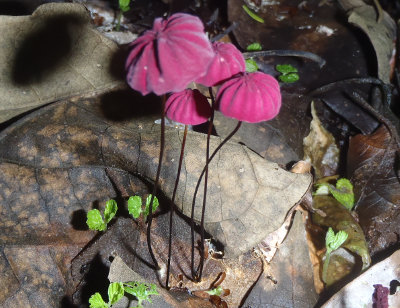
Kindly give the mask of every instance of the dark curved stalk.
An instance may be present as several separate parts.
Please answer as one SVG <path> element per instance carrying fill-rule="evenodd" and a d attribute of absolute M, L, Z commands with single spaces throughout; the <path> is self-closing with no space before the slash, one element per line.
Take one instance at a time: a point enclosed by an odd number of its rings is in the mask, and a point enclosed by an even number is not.
<path fill-rule="evenodd" d="M 231 32 L 235 30 L 239 25 L 239 23 L 237 22 L 233 22 L 231 26 L 230 26 L 222 33 L 218 35 L 217 35 L 210 39 L 210 43 L 211 41 L 212 43 L 219 40 L 230 33 Z"/>
<path fill-rule="evenodd" d="M 174 188 L 170 206 L 170 212 L 169 241 L 167 269 L 166 288 L 168 289 L 169 282 L 170 264 L 171 259 L 172 243 L 172 232 L 173 220 L 173 216 L 175 205 L 175 201 L 176 193 L 179 182 L 181 169 L 184 155 L 184 151 L 185 147 L 187 133 L 188 127 L 189 126 L 185 125 L 184 133 L 182 143 L 180 156 L 178 168 L 177 175 Z"/>
<path fill-rule="evenodd" d="M 165 144 L 165 112 L 166 94 L 163 95 L 162 106 L 161 131 L 160 144 L 160 150 L 159 161 L 155 181 L 149 206 L 148 224 L 147 229 L 147 242 L 150 255 L 154 263 L 156 268 L 159 269 L 158 263 L 154 255 L 151 245 L 151 229 L 153 213 L 152 214 L 153 206 L 153 202 L 157 191 L 160 175 Z"/>
<path fill-rule="evenodd" d="M 197 183 L 195 190 L 192 204 L 191 227 L 192 247 L 191 264 L 192 276 L 195 281 L 198 281 L 198 277 L 195 276 L 197 276 L 194 268 L 194 211 L 197 193 L 201 182 L 202 178 L 206 171 L 206 168 L 208 168 L 208 165 L 212 160 L 225 143 L 228 142 L 239 129 L 242 123 L 240 120 L 237 125 L 233 131 L 220 143 L 209 158 L 206 165 L 202 171 L 202 172 Z M 201 250 L 201 258 L 203 255 L 203 261 L 204 259 L 204 247 L 202 252 Z M 202 221 L 203 219 L 204 213 L 202 213 Z M 201 269 L 202 271 L 202 267 L 198 267 Z"/>
<path fill-rule="evenodd" d="M 252 58 L 252 57 L 273 56 L 290 56 L 301 57 L 309 59 L 314 61 L 318 63 L 320 68 L 321 68 L 325 65 L 326 61 L 317 55 L 314 54 L 309 52 L 290 50 L 270 50 L 268 51 L 264 51 L 246 52 L 242 53 L 245 59 Z"/>

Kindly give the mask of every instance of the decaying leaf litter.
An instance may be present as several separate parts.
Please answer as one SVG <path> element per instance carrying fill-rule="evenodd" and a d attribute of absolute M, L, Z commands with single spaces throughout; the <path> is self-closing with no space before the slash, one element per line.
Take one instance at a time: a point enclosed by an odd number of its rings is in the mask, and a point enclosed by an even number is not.
<path fill-rule="evenodd" d="M 5 163 L 3 200 L 13 211 L 7 211 L 8 219 L 4 219 L 4 234 L 2 267 L 7 287 L 0 304 L 6 307 L 14 303 L 48 306 L 57 306 L 65 294 L 63 302 L 66 306 L 79 281 L 68 275 L 71 261 L 93 236 L 91 231 L 83 231 L 82 216 L 93 206 L 103 207 L 108 198 L 118 196 L 122 202 L 124 197 L 146 191 L 147 187 L 129 173 L 130 167 L 126 157 L 134 155 L 132 141 L 123 140 L 127 131 L 132 131 L 141 136 L 157 132 L 158 128 L 153 123 L 157 115 L 148 116 L 118 123 L 107 118 L 106 110 L 110 111 L 110 100 L 123 97 L 127 90 L 121 89 L 103 94 L 100 99 L 90 95 L 65 104 L 76 108 L 50 107 L 58 110 L 58 115 L 47 117 L 50 121 L 41 128 L 39 136 L 32 131 L 31 120 L 39 126 L 41 110 L 7 129 L 2 137 L 3 149 L 2 159 Z M 285 165 L 302 157 L 302 150 L 298 140 L 307 135 L 309 118 L 301 117 L 312 98 L 297 95 L 306 107 L 291 117 L 289 112 L 281 112 L 276 121 L 259 124 L 257 133 L 265 132 L 267 147 L 260 145 L 262 156 Z M 289 301 L 293 307 L 300 307 L 299 301 L 306 303 L 303 307 L 312 307 L 317 298 L 308 296 L 309 292 L 290 291 L 284 288 L 281 299 L 278 295 L 272 305 L 279 305 L 279 301 Z M 266 292 L 257 291 L 256 295 L 249 297 L 261 307 L 265 302 Z M 282 286 L 272 268 L 262 274 L 268 282 L 278 281 L 277 285 Z M 382 163 L 386 165 L 382 177 L 393 172 L 392 163 L 383 155 Z M 149 157 L 156 157 L 157 142 L 145 138 L 149 143 Z M 257 145 L 257 141 L 246 139 L 252 132 L 250 131 L 238 140 L 253 149 L 250 143 Z M 299 128 L 292 133 L 285 124 L 287 117 Z M 81 274 L 91 270 L 88 262 L 95 259 L 95 254 L 83 264 Z M 331 113 L 330 118 L 324 117 L 325 123 L 332 126 L 339 122 Z M 43 257 L 37 261 L 32 269 L 30 256 L 40 253 Z M 70 93 L 53 94 L 49 89 L 50 97 L 66 98 Z M 395 228 L 381 248 L 392 244 L 391 234 L 396 234 Z M 358 76 L 354 69 L 348 69 L 346 78 Z M 99 132 L 88 134 L 83 125 L 88 125 L 90 130 L 101 128 Z M 217 133 L 223 136 L 226 127 L 217 125 Z M 85 110 L 85 122 L 80 122 L 76 114 L 81 114 Z M 305 91 L 304 86 L 294 92 L 293 85 L 287 89 L 295 93 Z M 114 114 L 115 118 L 129 119 L 129 115 Z M 103 152 L 104 140 L 110 142 L 109 149 Z M 236 6 L 229 2 L 229 12 L 235 12 Z M 256 27 L 252 20 L 247 20 L 246 27 Z M 109 262 L 107 252 L 99 263 Z M 154 162 L 144 166 L 154 170 Z M 307 253 L 303 254 L 303 262 L 308 262 Z M 42 168 L 39 164 L 49 164 L 50 168 Z M 297 276 L 293 273 L 289 276 L 295 282 Z M 113 165 L 105 167 L 106 163 L 114 160 Z M 379 232 L 385 234 L 384 223 Z M 312 286 L 312 277 L 305 280 Z M 82 279 L 80 286 L 89 285 Z M 282 21 L 296 20 L 295 16 Z M 291 158 L 286 158 L 284 153 L 290 153 Z M 319 74 L 313 73 L 309 78 L 314 78 Z M 310 30 L 309 35 L 314 38 L 314 32 Z M 313 62 L 303 61 L 302 65 L 309 64 Z M 334 79 L 335 73 L 327 74 Z M 347 133 L 342 126 L 341 134 Z M 21 207 L 21 203 L 25 205 L 26 212 Z M 113 138 L 104 138 L 108 133 Z M 101 148 L 100 155 L 95 148 Z M 113 46 L 112 42 L 106 41 L 108 45 Z M 152 113 L 148 108 L 143 112 Z M 309 90 L 317 88 L 322 82 Z M 380 122 L 373 118 L 369 121 Z M 172 146 L 170 152 L 176 152 Z M 387 197 L 382 200 L 394 200 Z M 360 69 L 367 67 L 360 64 Z M 369 186 L 374 181 L 368 180 Z M 52 204 L 53 210 L 47 209 Z M 263 31 L 252 31 L 256 34 Z M 209 286 L 200 287 L 206 290 Z M 212 273 L 215 277 L 220 273 Z M 270 65 L 270 71 L 275 65 Z M 330 101 L 324 97 L 324 102 Z M 10 184 L 9 179 L 15 179 Z M 54 185 L 57 179 L 57 189 Z M 397 203 L 392 201 L 388 205 Z"/>

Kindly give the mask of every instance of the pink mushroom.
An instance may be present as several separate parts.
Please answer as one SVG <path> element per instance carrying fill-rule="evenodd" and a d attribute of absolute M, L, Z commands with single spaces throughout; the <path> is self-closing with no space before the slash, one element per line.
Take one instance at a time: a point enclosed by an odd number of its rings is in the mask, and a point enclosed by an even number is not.
<path fill-rule="evenodd" d="M 165 109 L 166 111 L 166 115 L 171 119 L 177 122 L 187 125 L 196 125 L 204 123 L 211 117 L 212 113 L 212 109 L 205 96 L 201 94 L 199 90 L 195 89 L 195 90 L 188 89 L 181 92 L 172 94 L 167 100 Z"/>
<path fill-rule="evenodd" d="M 241 52 L 232 44 L 227 44 L 220 42 L 214 42 L 212 45 L 215 55 L 214 59 L 209 67 L 206 75 L 196 80 L 196 82 L 204 85 L 210 87 L 221 83 L 236 74 L 242 72 L 246 72 L 246 66 L 244 58 Z"/>
<path fill-rule="evenodd" d="M 128 83 L 133 89 L 138 91 L 145 95 L 151 92 L 160 95 L 170 92 L 178 92 L 184 90 L 189 83 L 206 74 L 208 67 L 211 63 L 214 57 L 212 46 L 204 32 L 204 26 L 199 18 L 188 14 L 178 13 L 165 20 L 161 18 L 156 18 L 153 25 L 153 29 L 146 32 L 131 44 L 132 49 L 126 62 L 127 76 Z"/>
<path fill-rule="evenodd" d="M 281 96 L 279 84 L 275 78 L 266 74 L 258 72 L 252 73 L 244 73 L 230 79 L 221 86 L 216 96 L 217 105 L 217 109 L 226 116 L 250 123 L 254 123 L 271 120 L 278 114 L 281 106 Z"/>

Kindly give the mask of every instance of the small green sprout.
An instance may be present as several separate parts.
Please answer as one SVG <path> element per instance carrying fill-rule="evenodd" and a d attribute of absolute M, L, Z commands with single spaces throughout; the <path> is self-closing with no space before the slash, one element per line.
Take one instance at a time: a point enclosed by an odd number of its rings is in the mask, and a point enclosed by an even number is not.
<path fill-rule="evenodd" d="M 126 12 L 130 9 L 129 4 L 130 4 L 130 0 L 119 0 L 119 7 L 122 12 Z"/>
<path fill-rule="evenodd" d="M 277 65 L 276 68 L 277 71 L 283 74 L 279 76 L 279 78 L 280 80 L 285 83 L 292 83 L 298 80 L 299 80 L 299 76 L 297 73 L 298 70 L 292 66 L 290 65 Z"/>
<path fill-rule="evenodd" d="M 256 72 L 258 70 L 258 66 L 256 62 L 251 58 L 250 59 L 246 59 L 245 62 L 246 68 L 246 72 L 252 73 L 250 72 Z"/>
<path fill-rule="evenodd" d="M 251 44 L 246 48 L 248 52 L 249 51 L 258 51 L 262 50 L 262 48 L 260 44 L 258 43 L 255 43 Z"/>
<path fill-rule="evenodd" d="M 110 283 L 108 290 L 109 303 L 105 302 L 99 293 L 96 293 L 90 297 L 89 301 L 90 305 L 90 308 L 108 308 L 115 304 L 116 303 L 123 297 L 124 293 L 124 287 L 122 283 L 120 282 Z"/>
<path fill-rule="evenodd" d="M 335 199 L 341 203 L 350 211 L 351 211 L 354 205 L 354 197 L 353 186 L 349 180 L 345 178 L 342 178 L 337 181 L 335 188 L 333 185 L 327 183 L 317 184 L 318 188 L 314 195 L 318 195 L 325 194 L 327 188 L 328 188 L 330 193 L 332 194 Z"/>
<path fill-rule="evenodd" d="M 123 12 L 127 12 L 130 8 L 129 6 L 130 2 L 130 0 L 119 0 L 119 6 L 120 10 L 118 19 L 118 23 L 116 27 L 116 31 L 120 31 L 120 27 L 121 23 L 122 15 Z"/>
<path fill-rule="evenodd" d="M 344 231 L 339 231 L 335 236 L 335 234 L 332 228 L 329 228 L 328 232 L 327 232 L 325 241 L 326 243 L 326 254 L 323 269 L 322 279 L 326 284 L 327 278 L 327 272 L 331 253 L 335 250 L 336 250 L 347 240 L 348 236 L 348 234 Z"/>
<path fill-rule="evenodd" d="M 219 296 L 222 294 L 223 290 L 221 286 L 217 286 L 219 287 L 212 289 L 208 291 L 204 291 L 210 295 L 214 295 Z"/>
<path fill-rule="evenodd" d="M 134 282 L 128 282 L 124 283 L 118 282 L 109 284 L 108 293 L 109 302 L 107 303 L 105 302 L 99 293 L 96 293 L 90 297 L 89 301 L 90 305 L 90 308 L 109 308 L 113 305 L 117 303 L 123 296 L 125 292 L 133 295 L 137 298 L 138 302 L 138 306 L 133 308 L 142 308 L 142 302 L 146 300 L 152 303 L 151 299 L 148 297 L 151 295 L 159 295 L 156 289 L 156 285 L 152 284 L 148 285 L 144 283 Z"/>
<path fill-rule="evenodd" d="M 128 283 L 124 283 L 124 288 L 125 292 L 126 292 L 133 295 L 137 298 L 138 302 L 138 306 L 134 308 L 142 308 L 142 302 L 144 301 L 148 301 L 152 303 L 151 299 L 148 297 L 151 295 L 159 295 L 156 289 L 156 285 L 152 284 L 149 285 L 144 283 L 134 282 L 126 282 Z"/>
<path fill-rule="evenodd" d="M 104 221 L 99 210 L 97 209 L 90 210 L 87 215 L 87 220 L 86 222 L 88 226 L 91 230 L 95 230 L 102 231 L 106 230 L 107 225 L 115 215 L 118 209 L 117 204 L 115 200 L 111 199 L 112 200 L 107 201 L 106 206 L 104 212 Z"/>
<path fill-rule="evenodd" d="M 128 210 L 131 215 L 136 219 L 139 217 L 142 212 L 145 217 L 149 216 L 149 211 L 150 203 L 152 195 L 151 194 L 147 197 L 146 202 L 145 208 L 146 209 L 142 210 L 142 201 L 141 197 L 137 196 L 133 196 L 129 198 L 128 203 Z M 157 197 L 154 197 L 152 209 L 152 213 L 156 210 L 159 205 L 159 201 L 158 201 Z"/>
<path fill-rule="evenodd" d="M 255 20 L 261 23 L 264 23 L 264 20 L 256 14 L 249 9 L 246 5 L 244 5 L 242 6 L 246 13 Z"/>

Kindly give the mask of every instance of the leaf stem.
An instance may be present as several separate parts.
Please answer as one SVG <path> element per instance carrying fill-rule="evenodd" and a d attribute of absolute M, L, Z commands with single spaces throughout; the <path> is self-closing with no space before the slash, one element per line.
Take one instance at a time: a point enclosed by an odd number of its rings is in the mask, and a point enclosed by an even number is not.
<path fill-rule="evenodd" d="M 324 263 L 323 268 L 322 279 L 326 284 L 327 282 L 327 274 L 330 258 L 331 252 L 328 248 L 327 250 Z"/>

